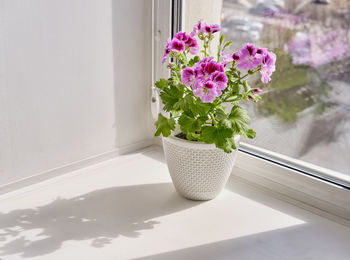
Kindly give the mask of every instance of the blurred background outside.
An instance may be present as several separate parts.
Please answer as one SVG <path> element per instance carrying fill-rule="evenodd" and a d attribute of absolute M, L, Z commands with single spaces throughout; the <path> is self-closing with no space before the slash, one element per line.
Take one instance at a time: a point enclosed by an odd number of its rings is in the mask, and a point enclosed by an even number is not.
<path fill-rule="evenodd" d="M 252 43 L 260 47 L 267 47 L 277 54 L 277 71 L 273 74 L 271 82 L 267 85 L 262 84 L 258 76 L 250 80 L 251 85 L 260 87 L 264 90 L 262 102 L 250 104 L 246 106 L 252 118 L 252 126 L 257 132 L 257 139 L 247 141 L 253 145 L 314 164 L 319 166 L 350 175 L 350 16 L 350 1 L 345 0 L 190 0 L 185 2 L 185 30 L 190 32 L 200 17 L 209 23 L 221 23 L 222 33 L 226 34 L 226 39 L 233 42 L 228 51 L 232 52 L 240 49 L 247 43 Z M 212 53 L 217 52 L 212 48 Z"/>

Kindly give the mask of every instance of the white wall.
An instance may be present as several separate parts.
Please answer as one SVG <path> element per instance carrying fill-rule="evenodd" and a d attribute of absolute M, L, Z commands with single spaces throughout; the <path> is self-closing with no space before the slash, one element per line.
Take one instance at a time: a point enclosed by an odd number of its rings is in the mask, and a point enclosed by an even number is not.
<path fill-rule="evenodd" d="M 148 98 L 151 81 L 151 1 L 132 0 L 124 1 L 98 0 L 0 0 L 0 186 L 20 179 L 105 153 L 122 146 L 152 138 Z"/>

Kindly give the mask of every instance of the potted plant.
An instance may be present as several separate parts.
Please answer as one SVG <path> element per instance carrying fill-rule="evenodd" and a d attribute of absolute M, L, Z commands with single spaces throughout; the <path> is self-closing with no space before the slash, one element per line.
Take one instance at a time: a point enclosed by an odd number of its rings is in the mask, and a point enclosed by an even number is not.
<path fill-rule="evenodd" d="M 267 83 L 275 68 L 276 55 L 265 48 L 258 48 L 249 43 L 240 50 L 233 53 L 223 53 L 231 42 L 225 40 L 224 35 L 220 36 L 218 48 L 215 57 L 209 55 L 209 47 L 213 38 L 220 30 L 219 25 L 208 25 L 199 20 L 190 34 L 183 32 L 176 33 L 173 39 L 169 39 L 165 47 L 162 63 L 169 59 L 174 61 L 169 63 L 170 75 L 169 79 L 161 79 L 155 83 L 164 106 L 163 110 L 170 113 L 166 116 L 159 112 L 158 119 L 155 123 L 156 129 L 155 136 L 162 135 L 165 155 L 169 170 L 176 190 L 184 197 L 196 200 L 208 200 L 217 196 L 225 185 L 232 170 L 240 137 L 255 138 L 256 134 L 254 130 L 249 128 L 250 120 L 247 111 L 240 106 L 240 101 L 259 101 L 262 90 L 248 86 L 246 78 L 250 75 L 260 72 L 262 83 Z M 199 51 L 198 39 L 203 42 L 203 50 Z"/>

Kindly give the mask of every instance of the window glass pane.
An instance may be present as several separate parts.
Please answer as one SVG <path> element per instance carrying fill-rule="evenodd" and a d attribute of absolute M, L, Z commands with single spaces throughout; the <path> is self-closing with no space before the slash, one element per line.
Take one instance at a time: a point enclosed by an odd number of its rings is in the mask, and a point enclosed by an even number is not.
<path fill-rule="evenodd" d="M 241 48 L 244 43 L 248 42 L 273 49 L 277 56 L 277 68 L 268 87 L 263 86 L 259 79 L 252 80 L 253 83 L 262 87 L 265 93 L 261 102 L 248 106 L 254 116 L 253 126 L 257 131 L 259 137 L 249 143 L 277 152 L 345 173 L 350 174 L 349 156 L 350 144 L 350 24 L 349 2 L 345 0 L 322 0 L 316 1 L 294 0 L 268 0 L 244 1 L 224 0 L 222 11 L 222 30 L 234 43 L 231 47 L 231 51 Z"/>
<path fill-rule="evenodd" d="M 350 2 L 346 0 L 233 0 L 222 0 L 221 23 L 222 31 L 232 43 L 230 51 L 238 50 L 247 42 L 272 49 L 277 55 L 277 68 L 269 85 L 263 85 L 258 77 L 251 79 L 250 84 L 260 86 L 264 90 L 262 102 L 247 105 L 253 120 L 252 126 L 257 132 L 257 139 L 248 142 L 257 146 L 295 158 L 350 175 L 350 22 Z M 191 12 L 185 15 L 190 16 Z"/>

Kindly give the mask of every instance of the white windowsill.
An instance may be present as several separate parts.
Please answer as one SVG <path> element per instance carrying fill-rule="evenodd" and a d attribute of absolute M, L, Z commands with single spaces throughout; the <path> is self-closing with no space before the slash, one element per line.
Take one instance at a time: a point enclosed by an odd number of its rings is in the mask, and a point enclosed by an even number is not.
<path fill-rule="evenodd" d="M 305 174 L 299 172 L 291 169 L 245 153 L 241 152 L 238 156 L 233 174 L 242 178 L 246 181 L 263 189 L 270 191 L 284 199 L 314 212 L 323 216 L 344 224 L 350 226 L 350 190 L 344 188 Z"/>
<path fill-rule="evenodd" d="M 0 196 L 0 236 L 7 239 L 0 241 L 0 259 L 70 259 L 70 257 L 88 259 L 253 259 L 347 259 L 350 254 L 350 229 L 346 227 L 286 202 L 270 192 L 266 192 L 248 183 L 240 177 L 233 175 L 223 193 L 216 199 L 206 202 L 189 201 L 178 196 L 173 187 L 164 160 L 162 150 L 158 147 L 154 146 L 142 151 L 122 156 L 79 170 Z M 236 168 L 234 174 L 241 170 Z"/>

